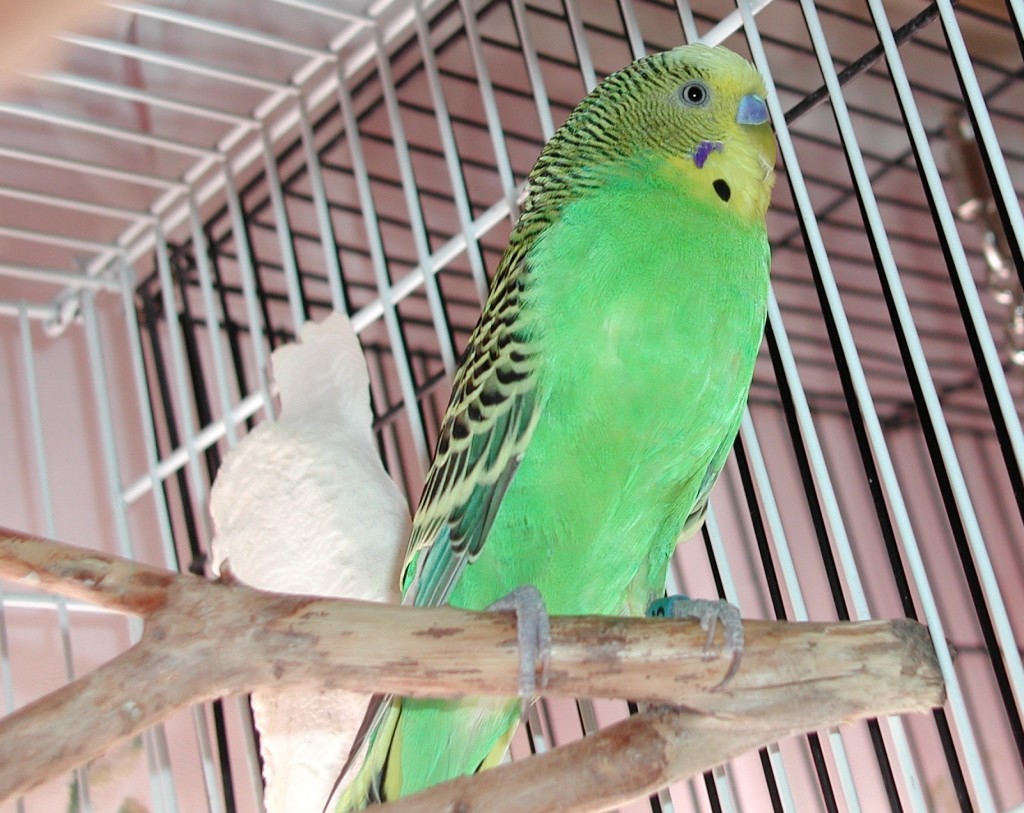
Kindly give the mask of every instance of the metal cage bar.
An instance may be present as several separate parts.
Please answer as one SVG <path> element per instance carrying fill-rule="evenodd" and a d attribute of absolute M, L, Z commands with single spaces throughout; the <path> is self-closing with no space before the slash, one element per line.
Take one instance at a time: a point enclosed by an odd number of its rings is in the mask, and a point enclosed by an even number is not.
<path fill-rule="evenodd" d="M 329 310 L 348 310 L 367 354 L 379 446 L 389 470 L 414 502 L 447 396 L 448 383 L 517 210 L 523 180 L 540 146 L 581 95 L 626 58 L 699 38 L 749 52 L 766 79 L 783 161 L 769 222 L 775 260 L 767 334 L 738 443 L 713 497 L 705 533 L 679 549 L 669 578 L 672 591 L 726 595 L 750 615 L 797 619 L 906 614 L 929 623 L 947 682 L 950 702 L 933 716 L 880 720 L 784 741 L 631 805 L 627 811 L 777 810 L 1004 810 L 1024 803 L 1024 776 L 1011 762 L 1024 746 L 1021 614 L 1011 598 L 1024 580 L 1024 438 L 1020 416 L 1024 382 L 1002 330 L 1008 315 L 990 280 L 975 276 L 986 260 L 986 229 L 1002 230 L 1011 278 L 1024 268 L 1020 94 L 1021 0 L 1007 2 L 1006 20 L 941 0 L 911 14 L 876 1 L 757 0 L 726 9 L 710 0 L 625 0 L 605 5 L 563 0 L 416 0 L 343 5 L 311 0 L 255 0 L 246 10 L 187 2 L 176 5 L 111 3 L 125 28 L 62 36 L 74 59 L 32 77 L 32 93 L 0 102 L 0 114 L 20 136 L 0 135 L 0 343 L 17 369 L 0 370 L 0 409 L 11 402 L 20 440 L 0 428 L 0 450 L 22 466 L 14 516 L 50 535 L 65 533 L 62 444 L 80 440 L 96 481 L 107 547 L 184 569 L 205 570 L 211 537 L 204 506 L 222 456 L 276 411 L 268 352 Z M 154 810 L 254 810 L 261 804 L 258 755 L 244 698 L 205 706 L 145 736 L 148 798 Z M 0 680 L 7 710 L 18 704 L 22 614 L 43 609 L 64 681 L 80 669 L 82 625 L 110 618 L 88 606 L 0 585 Z M 630 713 L 626 703 L 549 701 L 536 705 L 513 744 L 514 757 L 546 750 Z M 942 124 L 953 109 L 973 127 L 989 220 L 968 220 Z M 52 393 L 82 407 L 83 439 L 60 433 Z M 76 776 L 82 809 L 97 809 L 104 789 L 83 769 Z M 71 374 L 51 369 L 49 352 L 69 347 L 79 366 Z M 979 51 L 971 26 L 1007 40 Z M 10 809 L 37 810 L 33 796 Z"/>

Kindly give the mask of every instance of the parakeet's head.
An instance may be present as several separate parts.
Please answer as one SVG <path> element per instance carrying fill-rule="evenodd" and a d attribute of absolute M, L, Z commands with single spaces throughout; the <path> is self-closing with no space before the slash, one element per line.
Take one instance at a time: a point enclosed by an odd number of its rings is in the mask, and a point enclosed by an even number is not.
<path fill-rule="evenodd" d="M 774 180 L 775 142 L 768 119 L 764 82 L 752 64 L 727 48 L 692 44 L 643 58 L 608 77 L 584 99 L 546 146 L 530 179 L 531 190 L 549 185 L 559 174 L 572 173 L 572 184 L 583 189 L 601 183 L 602 177 L 613 177 L 619 168 L 644 167 L 644 171 L 664 174 L 667 183 L 679 182 L 688 194 L 705 195 L 750 218 L 764 218 Z"/>

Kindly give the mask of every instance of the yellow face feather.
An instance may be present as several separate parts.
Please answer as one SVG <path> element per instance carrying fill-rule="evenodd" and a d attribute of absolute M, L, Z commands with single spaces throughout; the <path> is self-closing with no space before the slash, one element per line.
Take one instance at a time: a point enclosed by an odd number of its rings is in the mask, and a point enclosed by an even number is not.
<path fill-rule="evenodd" d="M 610 76 L 580 104 L 547 145 L 529 179 L 530 194 L 523 210 L 549 220 L 564 202 L 599 186 L 601 177 L 635 171 L 638 163 L 686 186 L 685 194 L 725 200 L 737 215 L 759 221 L 767 209 L 774 180 L 775 140 L 767 119 L 764 82 L 752 64 L 729 49 L 695 43 L 640 59 Z"/>
<path fill-rule="evenodd" d="M 743 112 L 749 113 L 748 105 L 764 102 L 766 94 L 763 80 L 751 64 L 727 49 L 690 45 L 665 53 L 670 66 L 678 57 L 681 71 L 696 73 L 695 78 L 686 80 L 663 101 L 667 111 L 653 117 L 657 123 L 648 136 L 654 144 L 663 144 L 666 177 L 678 172 L 688 180 L 687 189 L 692 194 L 726 199 L 732 211 L 750 220 L 762 220 L 768 206 L 774 181 L 776 149 L 774 136 L 767 121 L 756 124 L 743 120 Z"/>

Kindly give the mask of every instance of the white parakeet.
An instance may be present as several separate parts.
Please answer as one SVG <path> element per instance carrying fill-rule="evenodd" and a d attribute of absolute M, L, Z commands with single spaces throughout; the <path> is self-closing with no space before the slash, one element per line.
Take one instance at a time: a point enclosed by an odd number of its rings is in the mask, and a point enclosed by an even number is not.
<path fill-rule="evenodd" d="M 336 312 L 319 324 L 307 323 L 300 332 L 301 344 L 282 346 L 272 354 L 272 372 L 280 390 L 280 419 L 260 425 L 226 456 L 211 491 L 210 509 L 215 531 L 213 554 L 215 570 L 226 560 L 234 577 L 252 586 L 271 591 L 393 602 L 398 598 L 398 571 L 411 523 L 406 500 L 384 470 L 372 430 L 368 374 L 362 350 L 347 317 Z M 268 813 L 322 810 L 366 710 L 369 696 L 343 691 L 254 692 L 252 702 L 256 725 L 260 732 Z"/>

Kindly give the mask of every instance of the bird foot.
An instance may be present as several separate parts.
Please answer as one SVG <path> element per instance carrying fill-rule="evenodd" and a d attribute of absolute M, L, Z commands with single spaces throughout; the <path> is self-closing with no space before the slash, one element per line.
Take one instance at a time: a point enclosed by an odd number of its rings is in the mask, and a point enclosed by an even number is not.
<path fill-rule="evenodd" d="M 551 642 L 550 621 L 543 598 L 538 590 L 531 585 L 522 585 L 488 607 L 488 611 L 515 611 L 517 623 L 517 638 L 520 654 L 519 683 L 519 695 L 522 700 L 524 715 L 538 688 L 546 685 L 550 659 Z"/>
<path fill-rule="evenodd" d="M 733 657 L 725 677 L 710 691 L 717 691 L 725 687 L 737 672 L 744 649 L 744 633 L 741 616 L 738 608 L 724 600 L 694 599 L 681 595 L 677 595 L 656 600 L 651 603 L 646 613 L 648 617 L 665 617 L 683 619 L 697 619 L 702 627 L 707 633 L 704 649 L 705 661 L 719 654 Z M 713 647 L 714 637 L 719 623 L 721 623 L 724 641 L 720 651 L 716 652 Z"/>

